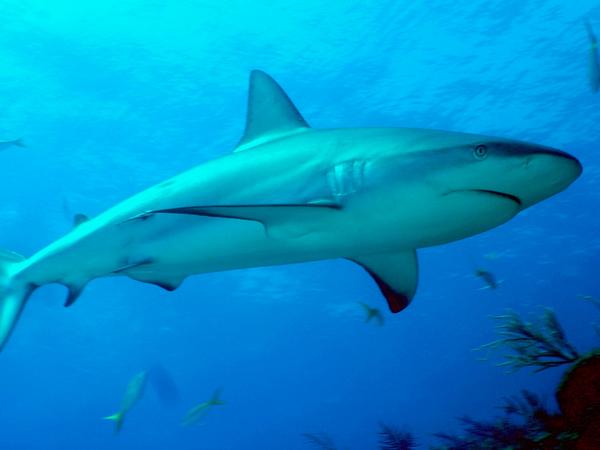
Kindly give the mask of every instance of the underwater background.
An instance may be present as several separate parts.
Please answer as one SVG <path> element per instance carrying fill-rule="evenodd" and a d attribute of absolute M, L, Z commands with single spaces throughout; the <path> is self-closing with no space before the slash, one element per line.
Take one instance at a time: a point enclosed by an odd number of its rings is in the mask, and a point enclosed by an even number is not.
<path fill-rule="evenodd" d="M 505 372 L 497 353 L 473 349 L 496 339 L 493 316 L 512 310 L 532 320 L 548 306 L 556 312 L 571 342 L 584 352 L 599 343 L 592 324 L 600 322 L 600 311 L 582 297 L 600 298 L 600 96 L 593 93 L 588 82 L 588 43 L 584 18 L 600 32 L 600 6 L 597 1 L 520 0 L 344 1 L 86 1 L 1 0 L 0 5 L 0 140 L 22 137 L 27 146 L 0 151 L 0 246 L 28 256 L 69 231 L 77 212 L 93 216 L 133 194 L 200 163 L 231 152 L 243 132 L 249 71 L 258 67 L 275 76 L 313 127 L 403 126 L 446 129 L 522 139 L 562 149 L 576 155 L 585 167 L 582 177 L 562 193 L 522 213 L 505 225 L 464 241 L 419 251 L 421 276 L 417 295 L 408 309 L 392 316 L 371 278 L 355 264 L 340 260 L 192 276 L 173 294 L 120 276 L 93 281 L 73 308 L 63 309 L 64 287 L 48 285 L 33 295 L 11 340 L 0 357 L 0 448 L 8 450 L 133 449 L 314 449 L 302 433 L 327 433 L 341 449 L 375 449 L 380 421 L 413 433 L 421 449 L 436 443 L 435 432 L 459 432 L 461 415 L 486 419 L 496 416 L 503 398 L 529 388 L 554 408 L 554 390 L 564 370 Z M 118 410 L 128 382 L 136 373 L 158 364 L 169 373 L 177 386 L 179 401 L 166 407 L 151 388 L 129 414 L 119 436 L 103 417 Z M 216 388 L 222 388 L 223 406 L 215 407 L 198 426 L 181 428 L 181 419 L 192 406 L 209 399 Z M 359 301 L 380 307 L 385 316 L 384 326 L 366 322 Z M 482 266 L 502 282 L 491 290 L 473 272 Z"/>

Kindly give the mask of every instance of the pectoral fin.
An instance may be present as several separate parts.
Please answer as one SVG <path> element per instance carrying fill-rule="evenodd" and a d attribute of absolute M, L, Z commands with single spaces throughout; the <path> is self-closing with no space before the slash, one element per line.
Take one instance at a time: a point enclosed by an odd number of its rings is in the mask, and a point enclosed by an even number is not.
<path fill-rule="evenodd" d="M 273 237 L 295 237 L 310 232 L 310 228 L 306 228 L 306 224 L 317 222 L 325 214 L 329 214 L 341 209 L 340 205 L 334 202 L 324 200 L 315 203 L 297 204 L 236 205 L 198 206 L 191 206 L 148 211 L 129 220 L 139 219 L 144 220 L 153 215 L 160 214 L 177 214 L 253 221 L 262 224 L 269 235 Z"/>
<path fill-rule="evenodd" d="M 415 294 L 418 282 L 418 264 L 416 252 L 415 250 L 398 253 L 362 256 L 357 258 L 348 258 L 360 265 L 369 273 L 376 283 L 386 299 L 391 312 L 396 313 L 406 308 Z"/>

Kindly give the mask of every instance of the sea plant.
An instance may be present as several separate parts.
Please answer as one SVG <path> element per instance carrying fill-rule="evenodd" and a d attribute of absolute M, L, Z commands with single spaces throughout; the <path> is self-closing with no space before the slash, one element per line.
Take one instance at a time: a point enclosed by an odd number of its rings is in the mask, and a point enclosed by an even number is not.
<path fill-rule="evenodd" d="M 549 411 L 538 396 L 524 389 L 519 395 L 509 396 L 501 408 L 503 415 L 490 420 L 476 420 L 469 417 L 461 417 L 462 430 L 458 434 L 438 433 L 433 435 L 439 439 L 439 444 L 429 449 L 436 450 L 558 450 L 600 448 L 600 347 L 581 355 L 568 340 L 553 311 L 547 308 L 538 322 L 524 321 L 518 314 L 511 312 L 495 317 L 499 322 L 497 329 L 501 338 L 479 348 L 503 348 L 509 350 L 500 366 L 509 366 L 513 371 L 530 366 L 536 373 L 557 366 L 570 365 L 556 390 L 557 412 Z M 379 445 L 381 450 L 411 450 L 417 447 L 412 434 L 381 422 L 379 434 Z M 335 446 L 327 434 L 304 434 L 306 438 L 319 449 L 334 450 Z M 600 309 L 600 301 L 586 296 L 596 306 Z"/>
<path fill-rule="evenodd" d="M 403 431 L 397 428 L 380 422 L 379 440 L 380 450 L 411 450 L 416 448 L 416 442 L 413 435 L 411 433 Z"/>
<path fill-rule="evenodd" d="M 523 449 L 558 449 L 565 448 L 576 436 L 566 431 L 560 415 L 550 413 L 536 394 L 523 390 L 520 394 L 506 399 L 502 416 L 489 421 L 481 421 L 466 417 L 460 419 L 464 429 L 460 435 L 453 435 L 445 433 L 438 433 L 434 435 L 441 441 L 441 445 L 433 447 L 434 450 L 479 450 L 488 449 L 492 450 Z"/>
<path fill-rule="evenodd" d="M 550 368 L 573 363 L 580 359 L 580 355 L 573 345 L 567 340 L 563 330 L 554 313 L 551 309 L 546 309 L 540 321 L 535 323 L 525 321 L 517 314 L 513 312 L 493 317 L 500 322 L 497 328 L 500 339 L 479 347 L 479 349 L 492 348 L 505 348 L 511 352 L 503 355 L 505 359 L 499 366 L 507 366 L 513 371 L 526 367 L 532 367 L 536 373 Z"/>
<path fill-rule="evenodd" d="M 312 444 L 314 448 L 322 450 L 338 450 L 334 443 L 332 438 L 328 434 L 324 433 L 303 433 L 304 438 L 311 444 Z"/>

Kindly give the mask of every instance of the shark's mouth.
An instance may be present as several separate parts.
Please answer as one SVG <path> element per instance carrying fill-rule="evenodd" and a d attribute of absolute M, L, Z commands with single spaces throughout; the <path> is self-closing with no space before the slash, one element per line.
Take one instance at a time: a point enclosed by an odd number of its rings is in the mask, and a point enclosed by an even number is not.
<path fill-rule="evenodd" d="M 480 192 L 486 194 L 493 195 L 505 198 L 510 200 L 521 206 L 522 204 L 521 200 L 517 197 L 511 194 L 506 193 L 497 191 L 481 189 L 473 189 L 472 191 L 476 192 Z"/>
<path fill-rule="evenodd" d="M 463 190 L 456 190 L 448 192 L 446 195 L 448 194 L 460 192 L 473 192 L 491 195 L 503 198 L 510 200 L 515 203 L 521 207 L 522 203 L 520 199 L 514 195 L 498 191 L 483 189 L 465 189 Z"/>

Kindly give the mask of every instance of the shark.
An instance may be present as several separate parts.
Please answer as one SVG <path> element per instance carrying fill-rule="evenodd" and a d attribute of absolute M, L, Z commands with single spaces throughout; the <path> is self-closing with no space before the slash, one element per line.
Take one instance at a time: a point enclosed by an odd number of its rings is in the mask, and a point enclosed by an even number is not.
<path fill-rule="evenodd" d="M 590 46 L 589 49 L 589 66 L 588 73 L 590 85 L 593 92 L 598 92 L 600 89 L 600 57 L 598 53 L 598 41 L 590 22 L 588 21 L 584 21 L 587 32 Z"/>
<path fill-rule="evenodd" d="M 4 347 L 30 295 L 40 286 L 56 282 L 67 287 L 65 306 L 72 306 L 91 279 L 107 276 L 124 276 L 172 291 L 192 274 L 343 258 L 362 266 L 377 286 L 392 312 L 404 310 L 415 296 L 418 282 L 417 249 L 444 244 L 481 233 L 503 224 L 523 210 L 566 189 L 581 174 L 582 166 L 576 158 L 555 148 L 503 138 L 441 130 L 406 128 L 368 128 L 318 129 L 310 127 L 281 86 L 267 73 L 255 69 L 250 76 L 245 131 L 232 152 L 204 163 L 137 194 L 93 218 L 79 217 L 75 229 L 28 258 L 7 250 L 0 252 L 0 347 Z"/>

